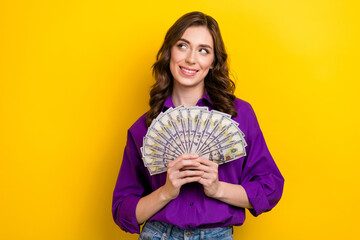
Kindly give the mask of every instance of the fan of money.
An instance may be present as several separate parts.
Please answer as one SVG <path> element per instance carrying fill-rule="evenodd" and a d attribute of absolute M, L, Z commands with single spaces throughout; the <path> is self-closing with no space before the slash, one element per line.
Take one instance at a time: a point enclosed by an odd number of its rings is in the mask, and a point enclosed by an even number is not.
<path fill-rule="evenodd" d="M 222 164 L 237 159 L 246 155 L 245 147 L 247 146 L 243 133 L 239 128 L 237 123 L 231 119 L 231 115 L 214 110 L 209 111 L 207 107 L 188 107 L 181 106 L 174 108 L 170 108 L 166 111 L 159 114 L 157 118 L 153 120 L 143 140 L 143 145 L 141 148 L 142 158 L 151 175 L 162 173 L 167 171 L 167 164 L 183 153 L 194 153 L 206 158 L 219 164 Z"/>

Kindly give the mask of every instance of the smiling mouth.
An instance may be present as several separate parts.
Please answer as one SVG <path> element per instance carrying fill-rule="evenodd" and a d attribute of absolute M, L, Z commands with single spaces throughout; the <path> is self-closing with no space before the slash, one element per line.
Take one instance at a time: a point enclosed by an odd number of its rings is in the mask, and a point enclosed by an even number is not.
<path fill-rule="evenodd" d="M 179 66 L 180 69 L 182 73 L 186 74 L 184 75 L 192 76 L 196 74 L 199 70 L 186 68 L 181 66 Z"/>

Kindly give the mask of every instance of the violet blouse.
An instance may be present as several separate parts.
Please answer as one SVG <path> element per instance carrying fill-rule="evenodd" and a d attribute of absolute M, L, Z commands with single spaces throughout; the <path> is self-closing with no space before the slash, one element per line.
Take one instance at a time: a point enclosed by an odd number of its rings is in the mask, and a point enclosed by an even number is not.
<path fill-rule="evenodd" d="M 218 166 L 218 173 L 219 181 L 243 185 L 253 209 L 248 210 L 255 216 L 270 210 L 277 204 L 281 197 L 283 191 L 284 179 L 274 161 L 268 149 L 254 112 L 250 104 L 240 99 L 235 99 L 234 104 L 239 114 L 233 120 L 239 123 L 239 127 L 245 135 L 245 139 L 248 145 L 246 149 L 246 156 Z M 140 233 L 140 227 L 136 220 L 135 209 L 140 198 L 149 194 L 166 183 L 166 173 L 159 174 L 151 176 L 143 162 L 140 149 L 143 143 L 143 137 L 148 133 L 144 114 L 128 129 L 127 141 L 120 170 L 113 195 L 112 211 L 114 220 L 124 231 L 132 233 Z M 178 197 L 170 202 L 147 221 L 160 221 L 171 224 L 190 230 L 197 228 L 212 228 L 233 225 L 239 226 L 243 224 L 245 219 L 245 208 L 233 206 L 212 198 L 207 197 L 204 193 L 202 185 L 198 183 L 190 183 L 182 186 Z M 205 106 L 212 110 L 213 106 L 207 93 L 198 101 L 197 106 Z M 163 105 L 163 111 L 170 107 L 174 107 L 170 95 Z"/>

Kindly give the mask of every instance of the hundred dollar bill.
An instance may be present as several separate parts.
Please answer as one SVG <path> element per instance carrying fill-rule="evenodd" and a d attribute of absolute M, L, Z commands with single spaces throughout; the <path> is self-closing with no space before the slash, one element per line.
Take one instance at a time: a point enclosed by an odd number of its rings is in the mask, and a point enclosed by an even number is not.
<path fill-rule="evenodd" d="M 196 153 L 220 164 L 233 160 L 246 155 L 245 149 L 246 145 L 245 136 L 238 126 L 240 125 L 232 120 L 230 115 L 215 110 L 209 111 L 207 107 L 187 107 L 182 106 L 175 108 L 170 108 L 158 115 L 151 124 L 146 135 L 143 140 L 143 145 L 141 148 L 142 157 L 144 164 L 149 170 L 151 175 L 166 172 L 168 163 L 172 161 L 181 154 L 186 152 L 191 153 Z"/>
<path fill-rule="evenodd" d="M 230 127 L 225 130 L 225 133 L 223 137 L 225 138 L 230 135 L 236 132 L 240 133 L 239 134 L 238 137 L 243 141 L 245 148 L 247 145 L 247 144 L 244 138 L 245 135 L 244 134 L 240 129 L 238 126 L 238 124 L 234 124 L 234 121 L 230 126 Z"/>
<path fill-rule="evenodd" d="M 153 140 L 150 136 L 148 137 L 144 137 L 143 140 L 143 146 L 147 146 L 165 153 L 169 152 L 170 153 L 175 155 L 179 155 L 178 154 L 176 151 L 170 144 L 166 145 L 160 144 L 161 142 L 154 139 Z"/>
<path fill-rule="evenodd" d="M 173 159 L 177 157 L 177 156 L 172 153 L 168 151 L 167 152 L 163 152 L 157 149 L 148 146 L 144 146 L 140 148 L 143 156 L 146 157 L 161 158 Z"/>
<path fill-rule="evenodd" d="M 155 130 L 151 128 L 149 128 L 147 133 L 145 137 L 148 138 L 149 138 L 155 142 L 165 147 L 170 148 L 168 149 L 179 155 L 181 154 L 177 146 L 175 146 L 170 140 L 169 142 L 167 138 L 161 136 L 162 134 L 157 131 L 153 131 Z"/>
<path fill-rule="evenodd" d="M 148 170 L 151 176 L 152 175 L 163 173 L 167 171 L 167 167 L 161 166 L 150 166 L 149 165 Z"/>
<path fill-rule="evenodd" d="M 171 124 L 172 124 L 174 129 L 175 129 L 176 134 L 178 137 L 180 141 L 180 142 L 185 154 L 188 150 L 186 145 L 185 136 L 184 124 L 181 119 L 180 110 L 185 107 L 181 106 L 176 108 L 172 111 L 167 113 L 168 117 L 169 116 Z"/>
<path fill-rule="evenodd" d="M 153 166 L 167 166 L 168 163 L 174 160 L 173 158 L 160 158 L 148 156 L 145 156 L 141 159 L 143 159 L 144 164 L 146 167 Z"/>
<path fill-rule="evenodd" d="M 196 132 L 198 125 L 199 120 L 202 112 L 202 110 L 208 110 L 208 108 L 206 107 L 188 107 L 189 111 L 189 120 L 190 118 L 189 125 L 190 136 L 189 140 L 190 142 L 189 151 L 190 153 L 194 153 L 193 150 L 193 145 Z"/>
<path fill-rule="evenodd" d="M 161 119 L 158 120 L 158 119 L 153 120 L 154 125 L 153 123 L 152 129 L 159 135 L 168 142 L 170 143 L 177 149 L 182 153 L 184 153 L 184 151 L 181 147 L 181 144 L 177 134 L 173 135 L 173 133 L 177 133 L 175 131 L 174 128 L 172 133 L 171 129 L 170 131 L 169 128 L 170 125 L 172 129 L 173 127 L 172 126 L 169 122 L 164 125 L 161 120 L 162 119 L 163 119 L 163 122 L 166 122 L 165 119 L 169 120 L 169 118 L 165 113 Z"/>
<path fill-rule="evenodd" d="M 230 119 L 231 117 L 231 115 L 227 114 L 214 110 L 212 110 L 206 120 L 204 120 L 204 117 L 206 116 L 201 116 L 202 121 L 201 128 L 199 132 L 201 132 L 200 140 L 198 145 L 195 150 L 195 153 L 199 151 L 200 148 L 201 150 L 203 146 L 206 141 L 211 134 L 216 125 L 223 119 L 221 118 L 226 118 Z"/>
<path fill-rule="evenodd" d="M 223 136 L 226 132 L 224 131 L 227 129 L 232 125 L 238 124 L 231 119 L 230 119 L 225 115 L 214 113 L 211 117 L 211 118 L 208 125 L 206 126 L 205 133 L 203 140 L 204 143 L 203 143 L 201 148 L 197 150 L 197 152 L 201 152 L 202 151 L 204 146 L 207 146 L 217 139 L 218 139 Z"/>
<path fill-rule="evenodd" d="M 237 132 L 239 133 L 238 137 L 239 136 L 243 142 L 245 147 L 247 146 L 246 141 L 245 141 L 243 132 L 238 128 L 238 125 L 233 122 L 231 122 L 231 124 L 221 129 L 223 130 L 217 135 L 216 136 L 214 135 L 212 139 L 205 145 L 210 146 L 212 146 L 214 142 L 215 143 L 225 138 L 227 139 L 228 137 L 229 136 Z"/>
<path fill-rule="evenodd" d="M 208 155 L 208 159 L 215 162 L 219 164 L 219 165 L 237 159 L 241 157 L 246 156 L 246 153 L 244 143 L 242 139 L 233 139 L 231 142 L 217 147 L 209 149 L 209 150 L 201 154 L 201 156 Z"/>
<path fill-rule="evenodd" d="M 161 118 L 159 118 L 155 124 L 159 124 L 163 130 L 165 130 L 170 137 L 180 150 L 183 153 L 185 153 L 185 150 L 180 138 L 169 115 L 169 112 L 162 114 Z"/>
<path fill-rule="evenodd" d="M 197 122 L 195 130 L 195 134 L 194 139 L 192 143 L 192 151 L 194 154 L 199 147 L 200 143 L 202 143 L 201 139 L 202 139 L 205 127 L 208 121 L 210 114 L 210 112 L 206 110 L 201 110 L 200 114 L 199 119 Z"/>
<path fill-rule="evenodd" d="M 210 151 L 213 149 L 220 148 L 225 145 L 227 145 L 233 142 L 241 140 L 245 148 L 246 143 L 241 133 L 242 132 L 236 131 L 228 134 L 226 137 L 213 141 L 212 144 L 207 145 L 205 148 L 203 148 L 202 152 L 199 153 L 199 155 L 203 155 L 202 154 Z"/>
<path fill-rule="evenodd" d="M 190 148 L 189 139 L 189 120 L 190 122 L 189 116 L 189 112 L 187 108 L 180 108 L 179 111 L 180 119 L 184 134 L 184 139 L 187 153 L 189 153 L 189 146 Z"/>

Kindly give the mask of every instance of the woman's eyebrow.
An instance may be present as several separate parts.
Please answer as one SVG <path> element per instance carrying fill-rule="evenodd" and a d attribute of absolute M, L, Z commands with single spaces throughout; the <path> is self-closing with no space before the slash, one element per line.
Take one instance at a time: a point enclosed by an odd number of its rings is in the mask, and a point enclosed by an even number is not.
<path fill-rule="evenodd" d="M 209 48 L 211 49 L 213 48 L 209 45 L 205 44 L 200 44 L 199 47 Z M 181 41 L 185 42 L 190 45 L 190 42 L 187 40 L 182 38 L 178 40 Z"/>

